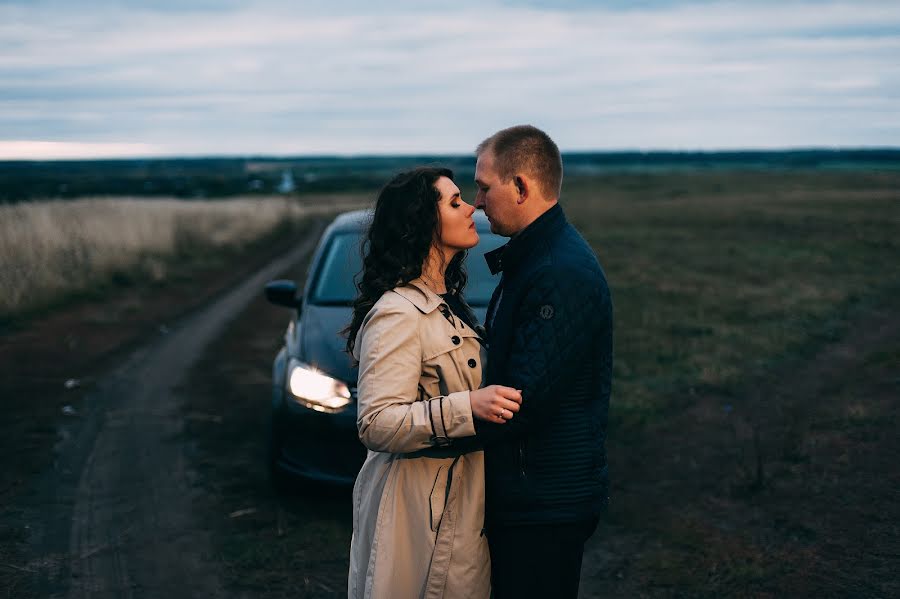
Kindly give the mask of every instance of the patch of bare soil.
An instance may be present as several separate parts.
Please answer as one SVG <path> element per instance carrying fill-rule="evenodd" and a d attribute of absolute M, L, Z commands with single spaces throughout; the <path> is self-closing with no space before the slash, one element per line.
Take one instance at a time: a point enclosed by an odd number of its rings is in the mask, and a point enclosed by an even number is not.
<path fill-rule="evenodd" d="M 584 563 L 583 597 L 894 597 L 900 595 L 900 496 L 900 438 L 897 434 L 900 411 L 900 320 L 895 306 L 888 305 L 855 321 L 844 338 L 822 349 L 812 360 L 783 369 L 742 397 L 697 397 L 690 408 L 634 439 L 614 438 L 610 450 L 615 487 L 609 517 L 589 543 Z"/>
<path fill-rule="evenodd" d="M 42 316 L 0 330 L 0 395 L 5 416 L 0 426 L 0 453 L 4 466 L 0 471 L 0 501 L 29 475 L 46 464 L 47 455 L 39 450 L 51 447 L 55 441 L 55 422 L 65 405 L 74 404 L 95 381 L 97 374 L 102 372 L 130 347 L 167 332 L 174 320 L 204 305 L 292 246 L 307 231 L 308 223 L 303 224 L 278 238 L 248 248 L 246 252 L 231 256 L 228 261 L 197 270 L 173 267 L 173 277 L 159 284 L 139 283 L 113 290 L 104 299 L 89 298 L 59 307 Z M 29 463 L 33 468 L 19 470 L 8 466 Z"/>
<path fill-rule="evenodd" d="M 184 407 L 188 421 L 187 436 L 192 442 L 194 459 L 204 493 L 196 498 L 193 505 L 204 527 L 212 531 L 215 558 L 232 592 L 262 599 L 345 597 L 350 538 L 352 533 L 350 489 L 299 483 L 286 492 L 275 493 L 270 485 L 264 464 L 264 422 L 271 400 L 272 362 L 283 341 L 283 336 L 291 311 L 270 304 L 260 297 L 247 308 L 195 367 L 187 385 L 191 390 Z M 283 275 L 300 282 L 305 279 L 306 264 L 299 265 Z"/>
<path fill-rule="evenodd" d="M 293 246 L 312 230 L 310 222 L 281 237 L 267 240 L 217 266 L 199 270 L 176 269 L 178 277 L 162 286 L 141 285 L 120 289 L 101 300 L 81 301 L 34 319 L 0 335 L 0 392 L 5 416 L 0 422 L 0 553 L 0 586 L 8 596 L 27 597 L 47 594 L 46 579 L 59 579 L 69 559 L 67 542 L 72 524 L 65 520 L 77 510 L 77 489 L 82 477 L 82 466 L 101 472 L 110 466 L 95 459 L 86 465 L 75 457 L 94 457 L 94 447 L 79 447 L 81 437 L 93 439 L 103 430 L 113 430 L 136 418 L 120 407 L 98 398 L 86 403 L 86 397 L 118 395 L 110 401 L 116 404 L 145 390 L 128 386 L 136 382 L 101 376 L 137 346 L 164 342 L 180 320 L 225 295 L 226 290 Z M 115 538 L 86 539 L 82 557 L 103 554 L 116 545 Z M 145 459 L 148 449 L 132 438 L 136 458 Z M 113 454 L 127 453 L 127 448 L 114 442 L 108 450 Z M 48 551 L 28 547 L 38 538 Z M 115 512 L 114 505 L 103 505 L 97 513 Z M 130 533 L 125 526 L 114 534 L 124 537 Z M 91 492 L 101 496 L 102 489 L 87 489 Z M 102 414 L 98 407 L 113 408 Z M 131 362 L 145 355 L 137 352 Z"/>

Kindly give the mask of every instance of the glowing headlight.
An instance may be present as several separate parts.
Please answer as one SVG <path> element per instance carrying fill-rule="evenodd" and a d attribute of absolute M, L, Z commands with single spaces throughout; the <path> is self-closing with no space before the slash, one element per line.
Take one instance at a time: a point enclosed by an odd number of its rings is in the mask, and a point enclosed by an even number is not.
<path fill-rule="evenodd" d="M 307 407 L 318 411 L 337 410 L 351 404 L 351 396 L 349 388 L 345 383 L 323 374 L 314 369 L 292 359 L 289 365 L 288 388 L 296 400 Z"/>

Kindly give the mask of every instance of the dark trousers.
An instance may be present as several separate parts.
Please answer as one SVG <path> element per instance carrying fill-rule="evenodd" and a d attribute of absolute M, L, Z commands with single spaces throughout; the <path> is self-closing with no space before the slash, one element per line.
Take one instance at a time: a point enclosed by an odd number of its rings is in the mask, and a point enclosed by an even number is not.
<path fill-rule="evenodd" d="M 596 528 L 598 519 L 575 523 L 530 525 L 488 528 L 488 537 L 491 559 L 493 595 L 494 599 L 550 598 L 577 599 L 584 545 Z"/>

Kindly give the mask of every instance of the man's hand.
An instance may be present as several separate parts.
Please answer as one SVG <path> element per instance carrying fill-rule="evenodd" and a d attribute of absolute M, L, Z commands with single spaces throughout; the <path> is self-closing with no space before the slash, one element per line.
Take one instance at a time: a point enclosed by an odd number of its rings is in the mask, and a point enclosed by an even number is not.
<path fill-rule="evenodd" d="M 519 410 L 522 399 L 521 391 L 509 387 L 498 385 L 491 385 L 484 388 L 470 392 L 470 401 L 473 415 L 477 418 L 486 421 L 501 424 L 512 418 Z"/>

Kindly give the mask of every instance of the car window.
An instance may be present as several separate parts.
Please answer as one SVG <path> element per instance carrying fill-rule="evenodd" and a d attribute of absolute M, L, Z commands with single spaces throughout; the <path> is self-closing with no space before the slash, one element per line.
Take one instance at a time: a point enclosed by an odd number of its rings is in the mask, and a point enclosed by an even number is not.
<path fill-rule="evenodd" d="M 312 286 L 311 303 L 316 304 L 350 305 L 355 298 L 357 293 L 354 283 L 354 277 L 361 269 L 361 257 L 360 248 L 361 238 L 359 233 L 352 232 L 336 234 L 332 237 L 323 254 L 322 262 L 317 273 L 318 278 Z"/>
<path fill-rule="evenodd" d="M 317 279 L 311 286 L 312 291 L 309 303 L 321 305 L 350 305 L 355 298 L 357 291 L 354 284 L 354 278 L 361 269 L 361 233 L 338 233 L 332 237 L 324 251 L 322 261 L 317 273 Z M 465 296 L 468 303 L 473 306 L 487 306 L 494 289 L 499 282 L 499 275 L 495 276 L 491 275 L 484 260 L 484 253 L 496 248 L 505 243 L 508 239 L 486 232 L 479 232 L 480 240 L 477 246 L 468 251 L 466 263 L 468 278 Z"/>

